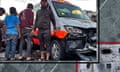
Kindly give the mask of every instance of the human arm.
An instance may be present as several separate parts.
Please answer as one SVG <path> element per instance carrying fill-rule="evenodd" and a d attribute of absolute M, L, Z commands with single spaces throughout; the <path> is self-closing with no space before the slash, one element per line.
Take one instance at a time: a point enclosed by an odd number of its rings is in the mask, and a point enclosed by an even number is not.
<path fill-rule="evenodd" d="M 6 33 L 7 23 L 7 16 L 6 16 L 3 22 L 2 31 L 3 36 L 6 37 Z"/>
<path fill-rule="evenodd" d="M 18 32 L 18 38 L 21 38 L 21 34 L 20 25 L 20 21 L 18 17 L 16 17 L 16 21 L 17 27 L 16 25 Z"/>
<path fill-rule="evenodd" d="M 34 27 L 34 31 L 37 27 L 37 24 L 39 16 L 38 12 L 37 10 L 36 15 Z"/>
<path fill-rule="evenodd" d="M 56 29 L 56 25 L 54 16 L 52 11 L 50 10 L 52 9 L 49 9 L 50 13 L 50 19 L 53 25 L 54 29 L 55 31 Z"/>
<path fill-rule="evenodd" d="M 18 36 L 18 38 L 21 38 L 21 35 L 20 26 L 21 25 L 17 24 Z"/>

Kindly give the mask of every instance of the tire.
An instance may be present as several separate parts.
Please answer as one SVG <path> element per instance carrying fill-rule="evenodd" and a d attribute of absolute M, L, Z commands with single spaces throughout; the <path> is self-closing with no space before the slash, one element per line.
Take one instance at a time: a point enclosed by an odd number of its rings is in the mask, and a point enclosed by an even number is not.
<path fill-rule="evenodd" d="M 65 50 L 63 45 L 62 44 L 59 40 L 53 40 L 51 44 L 51 59 L 56 61 L 61 60 L 63 60 L 65 56 Z"/>

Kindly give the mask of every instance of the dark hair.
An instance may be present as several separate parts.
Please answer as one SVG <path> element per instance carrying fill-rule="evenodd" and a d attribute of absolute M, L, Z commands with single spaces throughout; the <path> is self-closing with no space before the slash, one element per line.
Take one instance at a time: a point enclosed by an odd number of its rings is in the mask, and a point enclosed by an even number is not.
<path fill-rule="evenodd" d="M 17 15 L 17 12 L 15 7 L 10 7 L 10 14 Z"/>
<path fill-rule="evenodd" d="M 33 9 L 33 4 L 29 3 L 27 6 L 27 8 L 29 8 Z"/>
<path fill-rule="evenodd" d="M 41 0 L 41 2 L 39 3 L 46 2 L 48 1 L 46 0 Z"/>
<path fill-rule="evenodd" d="M 44 9 L 44 6 L 42 4 L 43 3 L 47 3 L 47 0 L 41 0 L 40 4 L 41 3 L 41 9 L 43 6 Z M 48 7 L 48 3 L 47 6 L 45 8 Z"/>
<path fill-rule="evenodd" d="M 46 2 L 48 1 L 46 0 L 40 0 Z"/>
<path fill-rule="evenodd" d="M 0 10 L 2 13 L 3 15 L 5 13 L 5 9 L 1 7 L 0 6 Z"/>

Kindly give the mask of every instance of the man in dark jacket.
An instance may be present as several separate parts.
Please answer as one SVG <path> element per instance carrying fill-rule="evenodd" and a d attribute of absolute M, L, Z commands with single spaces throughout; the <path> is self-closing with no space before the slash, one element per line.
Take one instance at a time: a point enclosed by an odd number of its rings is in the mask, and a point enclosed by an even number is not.
<path fill-rule="evenodd" d="M 49 60 L 50 54 L 50 38 L 51 40 L 50 35 L 50 21 L 51 23 L 52 21 L 55 28 L 55 24 L 54 17 L 48 5 L 47 0 L 41 0 L 41 9 L 37 11 L 35 23 L 35 28 L 38 28 L 39 30 L 39 34 L 38 35 L 40 42 L 41 57 L 42 60 L 47 59 L 45 60 Z M 46 48 L 44 48 L 45 46 L 46 44 Z"/>
<path fill-rule="evenodd" d="M 20 40 L 20 44 L 19 51 L 20 55 L 19 59 L 22 59 L 23 57 L 22 55 L 23 45 L 26 40 L 27 46 L 26 59 L 27 60 L 31 60 L 31 46 L 32 48 L 31 43 L 31 36 L 30 35 L 32 30 L 34 17 L 34 14 L 32 10 L 33 9 L 33 5 L 31 3 L 27 5 L 27 9 L 26 9 L 21 12 L 19 16 L 21 24 L 20 24 L 22 36 Z"/>

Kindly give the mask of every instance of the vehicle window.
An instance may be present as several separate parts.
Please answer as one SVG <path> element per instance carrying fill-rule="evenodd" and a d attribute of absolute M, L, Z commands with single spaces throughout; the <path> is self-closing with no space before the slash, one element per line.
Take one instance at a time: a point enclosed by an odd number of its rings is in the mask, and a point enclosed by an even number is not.
<path fill-rule="evenodd" d="M 58 16 L 60 17 L 64 17 L 75 18 L 80 19 L 89 20 L 91 19 L 87 16 L 88 15 L 83 12 L 82 11 L 79 7 L 75 6 L 70 4 L 57 2 L 53 1 L 53 6 L 54 6 Z"/>

